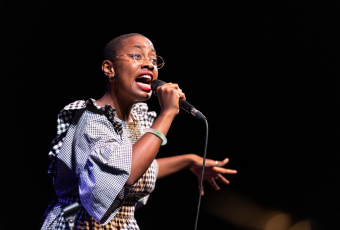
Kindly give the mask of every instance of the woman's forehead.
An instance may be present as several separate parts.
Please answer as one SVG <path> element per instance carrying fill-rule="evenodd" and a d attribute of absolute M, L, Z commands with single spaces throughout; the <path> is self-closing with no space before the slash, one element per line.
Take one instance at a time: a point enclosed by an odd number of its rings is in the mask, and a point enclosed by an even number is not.
<path fill-rule="evenodd" d="M 154 47 L 151 41 L 148 39 L 144 37 L 140 36 L 135 36 L 133 37 L 127 38 L 124 44 L 123 49 L 126 51 L 134 49 L 139 49 L 145 51 L 147 51 L 156 52 Z"/>

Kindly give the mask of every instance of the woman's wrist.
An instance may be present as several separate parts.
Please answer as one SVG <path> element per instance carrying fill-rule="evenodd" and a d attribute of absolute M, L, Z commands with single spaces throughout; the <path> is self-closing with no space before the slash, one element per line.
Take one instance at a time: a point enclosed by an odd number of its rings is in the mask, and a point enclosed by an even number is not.
<path fill-rule="evenodd" d="M 165 136 L 166 136 L 169 130 L 171 125 L 174 118 L 174 116 L 170 113 L 163 113 L 161 112 L 160 114 L 153 123 L 150 128 L 154 129 L 158 131 L 164 135 Z"/>
<path fill-rule="evenodd" d="M 157 117 L 162 117 L 170 119 L 172 119 L 172 120 L 176 117 L 177 113 L 175 111 L 169 110 L 165 110 L 167 111 L 161 111 L 159 116 Z"/>
<path fill-rule="evenodd" d="M 199 157 L 194 154 L 186 154 L 182 155 L 165 158 L 161 158 L 157 159 L 157 160 L 159 167 L 158 179 L 185 169 L 190 169 L 195 163 L 195 157 Z"/>
<path fill-rule="evenodd" d="M 188 165 L 187 168 L 189 168 L 197 162 L 199 157 L 197 155 L 193 154 L 187 154 L 185 155 L 188 161 Z"/>

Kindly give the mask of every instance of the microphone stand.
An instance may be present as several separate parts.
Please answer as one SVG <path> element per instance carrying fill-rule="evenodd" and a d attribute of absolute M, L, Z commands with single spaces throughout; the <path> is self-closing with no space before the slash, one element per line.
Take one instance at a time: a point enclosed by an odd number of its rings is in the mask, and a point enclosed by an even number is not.
<path fill-rule="evenodd" d="M 74 228 L 75 217 L 77 214 L 81 206 L 76 202 L 68 206 L 63 209 L 61 214 L 68 223 L 69 227 L 70 230 L 73 230 Z"/>

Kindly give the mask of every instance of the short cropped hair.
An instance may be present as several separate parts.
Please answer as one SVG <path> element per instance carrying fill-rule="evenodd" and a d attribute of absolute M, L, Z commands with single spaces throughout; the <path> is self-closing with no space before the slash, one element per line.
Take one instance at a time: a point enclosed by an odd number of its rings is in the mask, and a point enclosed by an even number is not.
<path fill-rule="evenodd" d="M 103 61 L 106 60 L 108 60 L 113 61 L 115 57 L 116 57 L 118 52 L 122 47 L 124 44 L 124 42 L 127 38 L 135 36 L 141 36 L 147 38 L 143 35 L 138 33 L 130 33 L 128 34 L 122 35 L 113 39 L 105 46 L 103 54 Z"/>

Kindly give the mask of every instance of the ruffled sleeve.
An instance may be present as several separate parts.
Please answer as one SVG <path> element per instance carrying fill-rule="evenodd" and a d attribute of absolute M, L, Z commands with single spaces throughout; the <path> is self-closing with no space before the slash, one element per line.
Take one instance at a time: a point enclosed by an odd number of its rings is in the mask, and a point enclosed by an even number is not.
<path fill-rule="evenodd" d="M 79 177 L 79 194 L 82 204 L 89 214 L 101 224 L 106 224 L 112 219 L 124 202 L 129 188 L 124 186 L 129 176 L 131 168 L 132 148 L 131 144 L 116 133 L 112 125 L 105 116 L 94 116 L 90 113 L 84 113 L 80 122 L 86 124 L 80 125 L 75 135 L 76 141 L 74 146 L 76 173 Z"/>
<path fill-rule="evenodd" d="M 58 116 L 58 135 L 55 142 L 58 151 L 54 151 L 52 156 L 55 158 L 56 178 L 54 185 L 57 196 L 79 194 L 80 199 L 83 206 L 89 214 L 101 224 L 106 224 L 112 219 L 123 204 L 129 191 L 129 187 L 125 185 L 130 173 L 131 168 L 132 148 L 131 144 L 123 134 L 122 129 L 122 124 L 118 122 L 114 122 L 115 111 L 111 106 L 98 107 L 92 99 L 87 101 L 81 101 L 77 103 L 73 103 L 63 109 L 61 114 L 65 113 L 65 116 Z"/>
<path fill-rule="evenodd" d="M 68 195 L 75 189 L 79 194 L 82 205 L 91 216 L 103 225 L 107 224 L 116 214 L 124 203 L 131 188 L 125 185 L 131 170 L 132 148 L 131 144 L 126 135 L 123 135 L 122 124 L 114 120 L 115 112 L 110 106 L 98 107 L 93 99 L 86 101 L 79 101 L 64 108 L 58 120 L 58 135 L 55 141 L 55 145 L 56 151 L 51 151 L 51 155 L 56 159 L 56 168 L 57 175 L 55 183 L 56 195 Z M 137 103 L 133 108 L 132 114 L 137 118 L 142 128 L 147 128 L 151 126 L 156 116 L 156 112 L 148 112 L 147 107 L 145 103 Z"/>

